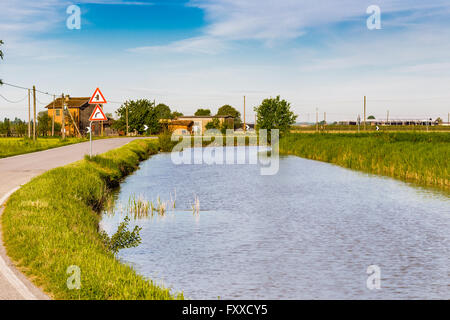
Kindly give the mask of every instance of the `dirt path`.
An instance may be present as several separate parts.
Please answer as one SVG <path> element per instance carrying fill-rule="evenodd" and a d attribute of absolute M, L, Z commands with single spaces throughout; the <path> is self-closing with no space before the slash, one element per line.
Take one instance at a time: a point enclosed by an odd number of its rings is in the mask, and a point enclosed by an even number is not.
<path fill-rule="evenodd" d="M 0 217 L 3 211 L 3 205 L 10 195 L 22 185 L 26 183 L 34 177 L 54 168 L 66 165 L 73 162 L 83 159 L 85 154 L 89 154 L 89 142 L 85 142 L 77 144 L 65 146 L 58 148 L 0 159 L 0 207 Z M 16 269 L 6 254 L 2 241 L 0 241 L 0 300 L 47 299 L 49 298 L 37 288 Z M 140 138 L 114 138 L 114 139 L 93 140 L 93 153 L 98 154 L 125 145 L 131 141 Z M 2 239 L 1 228 L 0 226 L 0 240 Z"/>

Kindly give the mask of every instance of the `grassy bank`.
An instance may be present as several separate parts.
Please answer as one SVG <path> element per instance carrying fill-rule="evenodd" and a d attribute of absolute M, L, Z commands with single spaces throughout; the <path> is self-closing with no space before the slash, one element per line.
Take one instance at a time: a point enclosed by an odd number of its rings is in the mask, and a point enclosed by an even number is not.
<path fill-rule="evenodd" d="M 25 138 L 0 138 L 0 158 L 3 158 L 23 154 L 40 151 L 63 146 L 76 143 L 87 141 L 87 138 L 67 138 L 63 140 L 59 138 L 38 138 L 35 142 L 31 139 Z"/>
<path fill-rule="evenodd" d="M 324 134 L 290 134 L 280 140 L 280 153 L 291 154 L 306 158 L 333 163 L 344 167 L 363 171 L 371 173 L 389 176 L 426 185 L 439 187 L 449 192 L 449 183 L 450 133 L 406 133 L 399 133 Z"/>
<path fill-rule="evenodd" d="M 35 178 L 10 197 L 2 217 L 4 240 L 8 255 L 15 261 L 20 269 L 39 287 L 56 299 L 172 299 L 175 297 L 168 290 L 157 286 L 136 273 L 131 267 L 122 264 L 107 250 L 98 233 L 99 213 L 109 189 L 117 186 L 122 178 L 137 168 L 139 161 L 158 151 L 158 142 L 148 140 L 136 140 L 122 147 L 95 157 L 91 160 L 83 160 L 67 166 L 54 169 Z M 66 283 L 71 274 L 67 274 L 67 268 L 74 265 L 81 269 L 81 290 L 68 290 Z"/>

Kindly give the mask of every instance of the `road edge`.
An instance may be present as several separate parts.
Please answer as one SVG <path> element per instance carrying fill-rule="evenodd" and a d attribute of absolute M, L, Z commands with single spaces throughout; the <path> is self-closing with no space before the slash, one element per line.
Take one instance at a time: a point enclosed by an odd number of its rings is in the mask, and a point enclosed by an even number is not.
<path fill-rule="evenodd" d="M 38 288 L 22 273 L 17 269 L 14 263 L 7 254 L 6 249 L 3 243 L 3 236 L 1 220 L 2 215 L 4 210 L 6 206 L 6 202 L 13 193 L 20 189 L 20 185 L 19 187 L 14 188 L 4 195 L 0 200 L 0 271 L 3 276 L 9 283 L 23 298 L 23 300 L 49 300 L 50 298 Z"/>

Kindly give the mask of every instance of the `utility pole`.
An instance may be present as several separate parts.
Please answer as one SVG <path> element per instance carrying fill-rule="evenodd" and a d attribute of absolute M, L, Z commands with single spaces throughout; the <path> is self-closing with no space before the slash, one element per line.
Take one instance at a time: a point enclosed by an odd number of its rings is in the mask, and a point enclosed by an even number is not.
<path fill-rule="evenodd" d="M 326 121 L 326 112 L 324 112 L 324 129 L 325 131 Z"/>
<path fill-rule="evenodd" d="M 387 110 L 387 114 L 386 123 L 387 125 L 389 121 L 389 110 Z"/>
<path fill-rule="evenodd" d="M 128 105 L 126 102 L 126 135 L 127 137 L 129 133 L 128 118 Z"/>
<path fill-rule="evenodd" d="M 52 137 L 54 136 L 54 132 L 55 116 L 55 111 L 56 113 L 55 106 L 55 95 L 53 95 L 53 108 L 52 112 L 53 110 L 52 115 Z"/>
<path fill-rule="evenodd" d="M 33 120 L 33 140 L 36 140 L 36 90 L 34 84 L 33 86 L 33 111 L 34 115 Z"/>
<path fill-rule="evenodd" d="M 316 106 L 316 115 L 315 128 L 316 126 L 315 131 L 318 132 L 318 109 Z"/>
<path fill-rule="evenodd" d="M 31 101 L 30 103 L 31 93 L 29 88 L 28 91 L 28 138 L 31 138 Z"/>
<path fill-rule="evenodd" d="M 61 114 L 62 118 L 62 139 L 65 139 L 65 116 L 64 112 L 65 106 L 64 107 L 65 99 L 64 93 L 62 93 L 62 97 L 61 104 L 62 110 Z"/>
<path fill-rule="evenodd" d="M 366 132 L 366 96 L 364 96 L 364 129 Z"/>
<path fill-rule="evenodd" d="M 448 120 L 447 124 L 450 125 L 450 113 L 448 113 Z"/>
<path fill-rule="evenodd" d="M 244 96 L 244 111 L 243 115 L 244 125 L 243 130 L 244 128 L 244 134 L 246 131 L 246 115 L 245 111 L 246 103 L 245 94 Z"/>

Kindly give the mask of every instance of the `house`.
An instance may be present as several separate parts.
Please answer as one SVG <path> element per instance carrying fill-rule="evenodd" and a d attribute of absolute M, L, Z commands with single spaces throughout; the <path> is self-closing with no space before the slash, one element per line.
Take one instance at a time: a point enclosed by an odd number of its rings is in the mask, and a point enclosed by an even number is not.
<path fill-rule="evenodd" d="M 207 130 L 206 127 L 207 123 L 211 122 L 215 119 L 219 120 L 220 125 L 223 125 L 223 122 L 227 124 L 229 128 L 234 128 L 234 118 L 231 116 L 227 116 L 218 115 L 214 116 L 181 116 L 176 119 L 179 120 L 193 121 L 192 132 L 198 134 L 202 134 Z"/>
<path fill-rule="evenodd" d="M 188 135 L 192 134 L 194 122 L 189 120 L 172 120 L 166 124 L 168 124 L 168 130 L 177 135 Z"/>
<path fill-rule="evenodd" d="M 66 135 L 70 136 L 70 135 L 74 136 L 78 135 L 78 131 L 81 135 L 85 135 L 90 122 L 89 119 L 95 107 L 95 104 L 89 104 L 90 97 L 69 97 L 65 102 L 67 107 L 64 118 Z M 44 107 L 48 109 L 48 116 L 53 119 L 57 123 L 62 124 L 62 115 L 63 101 L 61 96 Z M 111 129 L 112 119 L 108 119 L 108 121 L 97 123 L 93 121 L 92 128 L 93 135 L 101 135 L 103 132 L 110 136 L 116 133 Z"/>

